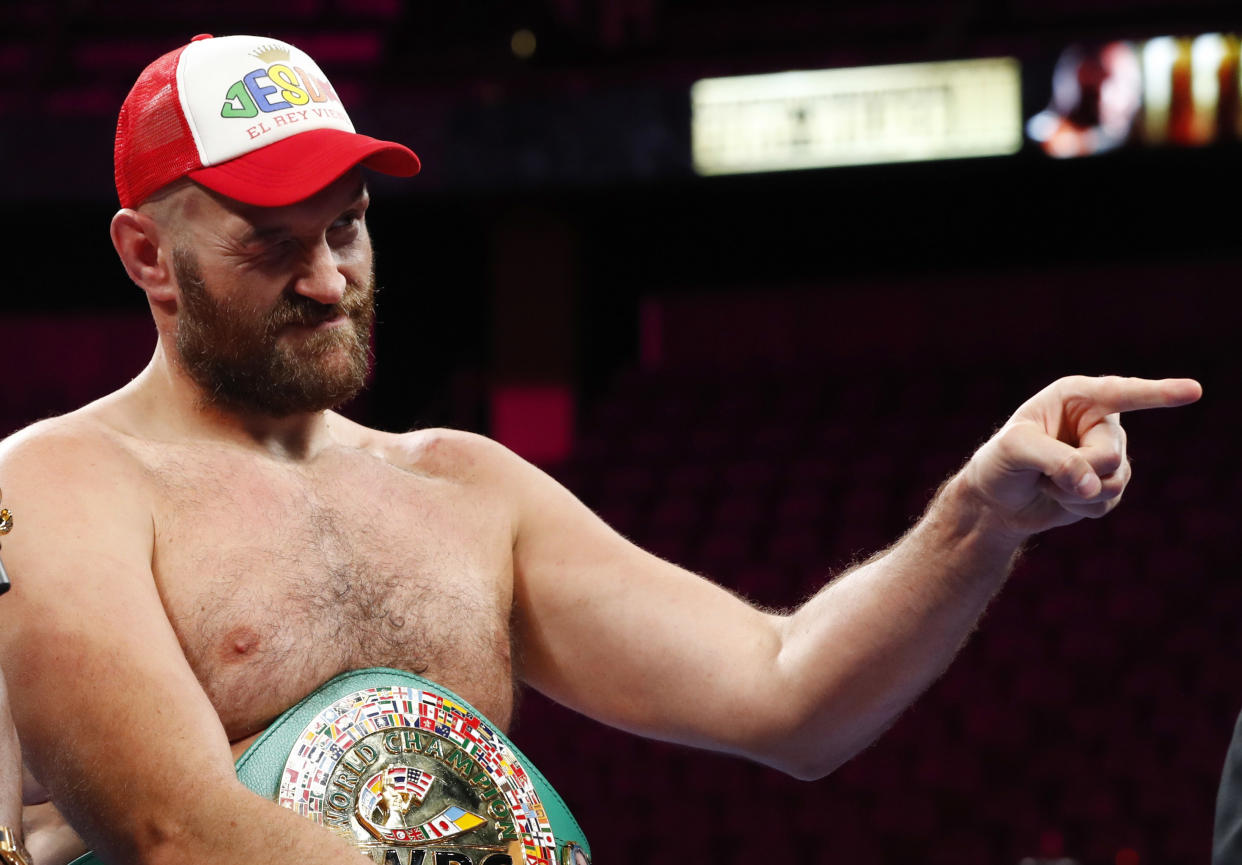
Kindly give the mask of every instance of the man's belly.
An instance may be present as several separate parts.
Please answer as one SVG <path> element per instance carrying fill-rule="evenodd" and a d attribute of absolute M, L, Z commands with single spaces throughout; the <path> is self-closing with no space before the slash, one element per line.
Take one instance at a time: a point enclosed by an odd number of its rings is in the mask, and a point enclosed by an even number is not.
<path fill-rule="evenodd" d="M 265 729 L 236 741 L 231 742 L 230 745 L 234 762 L 260 737 Z"/>
<path fill-rule="evenodd" d="M 501 652 L 483 652 L 462 646 L 459 655 L 444 663 L 420 667 L 379 654 L 361 653 L 351 659 L 303 654 L 295 670 L 284 669 L 287 665 L 256 658 L 255 663 L 211 672 L 205 677 L 197 670 L 208 697 L 215 708 L 225 732 L 235 749 L 234 758 L 240 753 L 236 748 L 254 740 L 278 717 L 329 680 L 346 671 L 379 667 L 413 671 L 453 692 L 476 707 L 500 730 L 506 733 L 511 723 L 515 698 L 507 639 Z"/>

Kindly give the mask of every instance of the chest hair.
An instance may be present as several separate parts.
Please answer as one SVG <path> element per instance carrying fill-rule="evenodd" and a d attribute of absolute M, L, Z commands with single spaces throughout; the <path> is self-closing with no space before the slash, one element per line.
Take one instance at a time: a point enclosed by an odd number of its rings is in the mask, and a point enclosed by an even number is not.
<path fill-rule="evenodd" d="M 176 472 L 164 471 L 155 560 L 161 595 L 188 661 L 230 731 L 251 730 L 338 672 L 372 666 L 389 666 L 420 673 L 458 692 L 499 724 L 506 725 L 512 709 L 510 597 L 498 579 L 493 539 L 472 534 L 457 504 L 444 488 L 420 483 L 417 478 L 365 464 L 367 473 L 343 481 L 335 473 L 243 472 L 218 461 L 198 465 L 183 461 Z"/>

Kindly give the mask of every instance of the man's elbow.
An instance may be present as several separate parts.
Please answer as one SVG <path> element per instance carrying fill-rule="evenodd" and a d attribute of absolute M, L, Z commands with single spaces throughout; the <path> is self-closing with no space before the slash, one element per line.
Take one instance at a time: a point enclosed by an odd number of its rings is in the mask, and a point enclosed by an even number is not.
<path fill-rule="evenodd" d="M 121 861 L 132 861 L 136 865 L 179 865 L 196 861 L 192 833 L 175 814 L 154 815 L 144 820 L 133 837 L 130 858 Z"/>
<path fill-rule="evenodd" d="M 813 781 L 825 778 L 872 745 L 894 721 L 898 713 L 886 707 L 881 711 L 865 714 L 848 710 L 849 701 L 843 700 L 808 702 L 800 705 L 791 700 L 781 703 L 774 701 L 753 714 L 742 750 L 753 759 L 799 780 Z M 773 705 L 781 707 L 775 712 L 771 711 Z"/>
<path fill-rule="evenodd" d="M 860 742 L 848 735 L 844 725 L 825 725 L 822 718 L 794 714 L 770 717 L 756 727 L 756 731 L 740 749 L 749 758 L 801 781 L 817 781 L 829 775 L 866 747 L 870 740 Z"/>
<path fill-rule="evenodd" d="M 219 861 L 218 840 L 228 836 L 227 832 L 207 833 L 200 814 L 196 814 L 193 809 L 182 811 L 179 806 L 171 806 L 161 813 L 148 813 L 138 822 L 132 825 L 126 835 L 114 849 L 108 851 L 107 861 L 125 862 L 129 865 L 203 865 Z"/>
<path fill-rule="evenodd" d="M 813 753 L 773 754 L 756 757 L 759 761 L 768 766 L 801 781 L 817 781 L 825 778 L 849 760 L 854 754 L 841 754 L 831 751 L 818 751 Z"/>

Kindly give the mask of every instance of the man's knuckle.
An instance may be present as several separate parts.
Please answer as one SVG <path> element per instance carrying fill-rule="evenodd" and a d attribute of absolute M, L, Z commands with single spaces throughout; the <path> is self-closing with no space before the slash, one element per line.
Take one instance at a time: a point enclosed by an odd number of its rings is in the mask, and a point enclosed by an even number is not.
<path fill-rule="evenodd" d="M 1092 461 L 1097 472 L 1101 474 L 1112 474 L 1118 471 L 1122 466 L 1124 462 L 1124 457 L 1119 449 L 1110 449 L 1103 452 Z"/>
<path fill-rule="evenodd" d="M 1021 423 L 1016 423 L 1009 425 L 1001 430 L 993 440 L 1001 456 L 1007 459 L 1013 459 L 1018 457 L 1027 449 L 1032 430 L 1029 424 Z"/>
<path fill-rule="evenodd" d="M 1069 453 L 1062 456 L 1054 471 L 1054 476 L 1069 481 L 1075 481 L 1089 468 L 1082 457 L 1075 453 Z"/>

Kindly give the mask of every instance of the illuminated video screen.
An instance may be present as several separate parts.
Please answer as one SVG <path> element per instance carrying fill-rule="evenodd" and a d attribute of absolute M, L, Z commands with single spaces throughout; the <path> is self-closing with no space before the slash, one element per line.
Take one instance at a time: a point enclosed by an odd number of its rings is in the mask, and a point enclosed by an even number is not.
<path fill-rule="evenodd" d="M 1027 120 L 1027 135 L 1052 157 L 1064 158 L 1097 154 L 1125 147 L 1203 146 L 1242 138 L 1239 122 L 1239 37 L 1231 34 L 1212 33 L 1191 37 L 1163 37 L 1134 42 L 1116 41 L 1094 46 L 1070 46 L 1061 53 L 1051 73 L 1047 105 Z"/>

